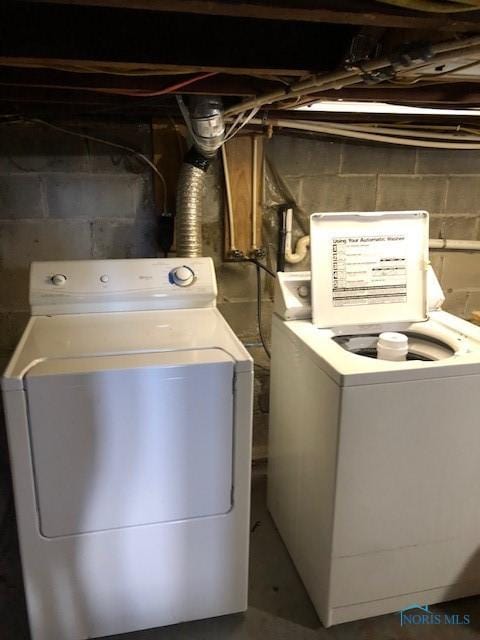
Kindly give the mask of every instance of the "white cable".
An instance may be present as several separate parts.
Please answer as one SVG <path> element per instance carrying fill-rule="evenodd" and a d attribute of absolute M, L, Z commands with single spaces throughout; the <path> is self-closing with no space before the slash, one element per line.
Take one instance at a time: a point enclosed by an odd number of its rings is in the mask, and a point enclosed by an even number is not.
<path fill-rule="evenodd" d="M 431 132 L 425 129 L 423 131 L 406 129 L 398 129 L 391 127 L 384 127 L 373 125 L 360 124 L 348 125 L 341 123 L 335 123 L 335 127 L 340 129 L 370 133 L 378 133 L 383 134 L 408 136 L 414 138 L 428 138 L 444 140 L 461 141 L 473 141 L 478 140 L 480 144 L 480 135 L 457 135 L 445 133 L 446 134 Z M 328 126 L 328 123 L 320 122 L 317 124 Z"/>
<path fill-rule="evenodd" d="M 233 208 L 231 191 L 230 182 L 230 177 L 228 168 L 228 164 L 225 145 L 221 145 L 221 151 L 223 163 L 226 196 L 227 210 L 229 225 L 230 252 L 232 253 L 236 250 L 235 243 L 235 232 L 233 214 Z"/>
<path fill-rule="evenodd" d="M 116 143 L 100 138 L 61 127 L 40 119 L 29 119 L 27 118 L 22 121 L 37 123 L 51 128 L 67 134 L 73 136 L 89 140 L 126 151 L 139 158 L 150 167 L 159 178 L 162 184 L 164 191 L 163 213 L 167 211 L 167 185 L 164 177 L 152 161 L 142 153 L 134 149 L 124 145 Z"/>
<path fill-rule="evenodd" d="M 245 112 L 241 112 L 236 118 L 233 123 L 228 130 L 225 135 L 225 139 L 226 137 L 227 139 L 234 129 L 244 116 Z"/>
<path fill-rule="evenodd" d="M 237 129 L 237 130 L 223 140 L 223 144 L 231 139 L 238 134 L 238 132 L 248 124 L 252 120 L 259 110 L 259 107 L 254 107 L 251 111 L 249 115 L 247 116 L 243 122 Z"/>
<path fill-rule="evenodd" d="M 342 129 L 330 124 L 328 126 L 323 124 L 319 125 L 315 123 L 310 122 L 273 119 L 266 120 L 260 119 L 253 119 L 251 123 L 257 125 L 269 125 L 289 129 L 306 131 L 356 139 L 369 141 L 382 142 L 407 146 L 430 148 L 438 148 L 464 150 L 480 150 L 480 144 L 464 143 L 438 142 L 423 140 L 415 140 L 407 138 L 373 134 Z"/>

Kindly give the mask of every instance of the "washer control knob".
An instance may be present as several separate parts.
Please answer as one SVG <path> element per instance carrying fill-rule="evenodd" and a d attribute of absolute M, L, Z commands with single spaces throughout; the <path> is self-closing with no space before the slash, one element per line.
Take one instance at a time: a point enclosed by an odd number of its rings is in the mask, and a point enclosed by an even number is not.
<path fill-rule="evenodd" d="M 100 276 L 100 281 L 103 283 L 108 283 L 109 279 L 109 276 L 105 274 Z"/>
<path fill-rule="evenodd" d="M 175 268 L 171 273 L 173 283 L 179 286 L 184 287 L 188 286 L 193 283 L 195 276 L 193 270 L 186 266 L 180 266 Z"/>
<path fill-rule="evenodd" d="M 307 298 L 309 294 L 309 289 L 307 285 L 300 285 L 298 288 L 298 294 L 300 298 Z"/>
<path fill-rule="evenodd" d="M 63 286 L 65 283 L 67 279 L 65 275 L 61 274 L 56 274 L 51 277 L 51 281 L 53 285 L 58 286 Z"/>

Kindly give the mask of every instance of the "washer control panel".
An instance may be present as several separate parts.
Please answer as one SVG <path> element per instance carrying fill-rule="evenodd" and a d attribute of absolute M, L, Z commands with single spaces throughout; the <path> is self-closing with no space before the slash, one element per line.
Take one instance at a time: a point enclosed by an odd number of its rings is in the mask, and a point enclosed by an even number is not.
<path fill-rule="evenodd" d="M 51 277 L 51 281 L 54 286 L 62 286 L 66 283 L 67 279 L 66 275 L 60 274 L 56 274 Z"/>
<path fill-rule="evenodd" d="M 198 308 L 215 305 L 217 290 L 213 263 L 210 258 L 169 258 L 165 259 L 94 260 L 63 262 L 40 262 L 32 263 L 30 277 L 30 302 L 34 315 L 45 314 L 78 313 L 82 312 L 188 308 Z"/>
<path fill-rule="evenodd" d="M 274 310 L 276 314 L 286 320 L 291 320 L 310 319 L 312 314 L 311 301 L 311 277 L 310 272 L 303 271 L 301 272 L 278 272 L 275 288 Z"/>

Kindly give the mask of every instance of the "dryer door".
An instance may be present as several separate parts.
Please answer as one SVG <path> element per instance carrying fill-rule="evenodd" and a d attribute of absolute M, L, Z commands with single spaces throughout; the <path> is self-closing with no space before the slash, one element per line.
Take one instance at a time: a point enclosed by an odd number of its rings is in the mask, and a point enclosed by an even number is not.
<path fill-rule="evenodd" d="M 33 367 L 26 377 L 31 444 L 41 533 L 47 537 L 67 536 L 81 533 L 223 514 L 230 510 L 232 489 L 233 403 L 234 361 L 221 349 L 47 360 Z"/>

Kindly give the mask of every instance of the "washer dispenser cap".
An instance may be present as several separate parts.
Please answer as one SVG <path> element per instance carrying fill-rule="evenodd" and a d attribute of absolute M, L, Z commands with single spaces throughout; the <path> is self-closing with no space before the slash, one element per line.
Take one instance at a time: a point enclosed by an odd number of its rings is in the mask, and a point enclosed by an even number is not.
<path fill-rule="evenodd" d="M 377 358 L 379 359 L 391 361 L 405 361 L 408 353 L 408 337 L 403 334 L 395 332 L 384 332 L 379 335 L 379 338 L 377 344 Z"/>

